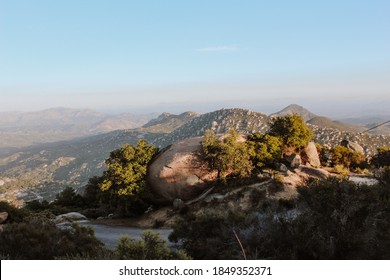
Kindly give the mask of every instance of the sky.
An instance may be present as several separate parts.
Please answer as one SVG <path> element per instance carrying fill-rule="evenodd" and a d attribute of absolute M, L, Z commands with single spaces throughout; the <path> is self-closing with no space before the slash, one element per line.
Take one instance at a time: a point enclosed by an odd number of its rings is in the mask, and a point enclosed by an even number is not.
<path fill-rule="evenodd" d="M 298 103 L 316 113 L 337 116 L 347 116 L 361 112 L 389 113 L 390 101 L 390 0 L 368 0 L 286 1 L 240 0 L 164 0 L 100 0 L 0 0 L 0 111 L 31 111 L 54 107 L 89 108 L 105 112 L 120 112 L 143 113 L 168 111 L 177 113 L 190 110 L 204 112 L 231 107 L 240 107 L 268 113 L 278 110 L 291 103 Z"/>

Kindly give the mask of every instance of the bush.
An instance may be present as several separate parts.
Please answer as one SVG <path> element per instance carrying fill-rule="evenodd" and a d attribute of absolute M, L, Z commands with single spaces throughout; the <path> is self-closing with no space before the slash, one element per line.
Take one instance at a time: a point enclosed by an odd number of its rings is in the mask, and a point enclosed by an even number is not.
<path fill-rule="evenodd" d="M 244 221 L 244 217 L 243 213 L 223 213 L 218 211 L 214 211 L 192 216 L 188 216 L 176 222 L 173 227 L 174 231 L 170 234 L 169 239 L 172 242 L 180 242 L 180 248 L 183 248 L 189 255 L 195 259 L 241 259 L 241 251 L 233 230 L 239 227 Z"/>
<path fill-rule="evenodd" d="M 341 164 L 337 164 L 339 165 L 335 165 L 333 169 L 333 172 L 338 174 L 342 176 L 343 177 L 345 177 L 349 175 L 350 173 L 349 169 L 345 167 Z"/>
<path fill-rule="evenodd" d="M 390 166 L 390 146 L 385 146 L 377 149 L 377 154 L 374 155 L 371 162 L 374 166 L 379 167 L 381 167 Z"/>
<path fill-rule="evenodd" d="M 248 148 L 248 152 L 252 161 L 253 165 L 260 169 L 267 167 L 275 167 L 281 159 L 282 151 L 282 142 L 280 138 L 266 134 L 267 135 L 263 135 L 256 133 L 249 135 L 246 143 Z"/>
<path fill-rule="evenodd" d="M 9 255 L 11 259 L 19 259 L 34 260 L 38 259 L 49 260 L 61 257 L 66 257 L 74 255 L 84 256 L 83 255 L 93 256 L 100 252 L 103 248 L 103 244 L 95 238 L 93 229 L 79 226 L 75 223 L 71 230 L 60 230 L 53 222 L 43 215 L 36 214 L 30 216 L 21 222 L 13 223 L 6 225 L 3 231 L 0 235 L 0 250 L 1 254 Z"/>
<path fill-rule="evenodd" d="M 6 223 L 20 222 L 22 221 L 31 214 L 29 210 L 27 209 L 19 209 L 13 206 L 7 202 L 5 201 L 0 201 L 0 212 L 6 212 L 8 213 L 8 217 Z"/>
<path fill-rule="evenodd" d="M 350 168 L 365 167 L 365 156 L 362 154 L 356 151 L 354 151 L 346 147 L 342 146 L 337 146 L 332 149 L 331 150 L 331 158 L 332 166 L 341 165 L 345 166 L 349 169 Z"/>
<path fill-rule="evenodd" d="M 76 193 L 74 189 L 70 187 L 66 187 L 63 191 L 56 195 L 56 197 L 53 203 L 56 205 L 66 207 L 75 208 L 75 209 L 84 207 L 85 205 L 83 197 L 77 194 Z"/>
<path fill-rule="evenodd" d="M 116 258 L 123 260 L 161 260 L 184 259 L 189 259 L 185 253 L 181 251 L 171 251 L 167 246 L 166 241 L 161 238 L 159 234 L 151 231 L 145 231 L 142 235 L 142 240 L 136 240 L 127 236 L 121 237 L 116 247 L 115 254 Z"/>
<path fill-rule="evenodd" d="M 254 259 L 390 259 L 390 208 L 388 207 L 390 200 L 389 192 L 385 193 L 390 187 L 384 183 L 374 186 L 356 185 L 350 181 L 342 180 L 333 177 L 326 180 L 313 180 L 306 185 L 298 188 L 298 199 L 293 201 L 277 201 L 267 200 L 263 202 L 263 207 L 251 213 L 229 213 L 215 212 L 196 215 L 177 222 L 174 226 L 174 230 L 170 237 L 171 241 L 180 241 L 182 248 L 186 249 L 195 259 L 242 259 L 242 253 L 234 236 L 235 232 L 243 246 L 247 259 Z"/>

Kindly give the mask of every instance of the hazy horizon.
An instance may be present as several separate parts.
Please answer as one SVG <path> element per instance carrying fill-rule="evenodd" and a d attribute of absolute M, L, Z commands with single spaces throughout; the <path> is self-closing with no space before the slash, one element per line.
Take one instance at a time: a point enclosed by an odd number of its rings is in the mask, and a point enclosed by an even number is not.
<path fill-rule="evenodd" d="M 265 3 L 261 1 L 131 1 L 117 0 L 106 2 L 66 0 L 53 2 L 43 0 L 29 1 L 0 1 L 0 111 L 36 111 L 54 107 L 87 108 L 106 113 L 130 112 L 134 114 L 169 111 L 177 114 L 189 110 L 203 113 L 224 108 L 238 107 L 272 114 L 292 103 L 298 104 L 317 114 L 338 118 L 361 114 L 388 114 L 390 105 L 390 19 L 387 12 L 390 8 L 389 1 L 328 1 L 321 3 L 310 1 L 283 1 Z"/>

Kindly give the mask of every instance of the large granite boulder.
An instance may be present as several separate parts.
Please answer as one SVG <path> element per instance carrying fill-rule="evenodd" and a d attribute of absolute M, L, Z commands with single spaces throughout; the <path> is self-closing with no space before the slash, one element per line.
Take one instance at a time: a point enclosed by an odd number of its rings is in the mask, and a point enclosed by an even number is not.
<path fill-rule="evenodd" d="M 310 166 L 315 167 L 320 167 L 321 165 L 320 159 L 318 153 L 316 146 L 314 142 L 309 142 L 305 148 L 304 147 L 303 154 L 304 159 Z"/>
<path fill-rule="evenodd" d="M 352 150 L 360 153 L 364 155 L 365 154 L 364 149 L 362 146 L 355 142 L 350 141 L 345 139 L 346 140 L 341 141 L 341 146 L 347 147 L 348 148 Z"/>
<path fill-rule="evenodd" d="M 171 203 L 176 199 L 181 199 L 184 201 L 192 199 L 205 190 L 208 182 L 214 181 L 217 177 L 217 171 L 210 169 L 206 161 L 201 157 L 201 145 L 202 137 L 196 137 L 187 139 L 174 143 L 164 151 L 153 161 L 149 167 L 147 177 L 147 181 L 158 200 L 164 202 Z"/>

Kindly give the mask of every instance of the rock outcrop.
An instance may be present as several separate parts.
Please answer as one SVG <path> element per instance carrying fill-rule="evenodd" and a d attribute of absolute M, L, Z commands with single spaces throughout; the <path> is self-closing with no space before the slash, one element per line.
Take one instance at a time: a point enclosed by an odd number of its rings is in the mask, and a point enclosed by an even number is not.
<path fill-rule="evenodd" d="M 321 165 L 320 159 L 318 153 L 316 146 L 314 142 L 309 142 L 305 148 L 303 152 L 303 157 L 307 164 L 308 163 L 310 166 L 315 167 L 320 167 Z"/>
<path fill-rule="evenodd" d="M 195 137 L 186 139 L 173 144 L 159 155 L 149 167 L 147 177 L 147 181 L 156 196 L 164 202 L 171 203 L 176 199 L 181 199 L 185 201 L 192 199 L 205 190 L 207 182 L 214 181 L 217 177 L 217 171 L 210 169 L 206 161 L 202 159 L 201 152 L 201 145 L 202 137 Z"/>
<path fill-rule="evenodd" d="M 358 152 L 362 154 L 365 154 L 365 152 L 362 146 L 355 142 L 353 142 L 348 140 L 345 140 L 341 141 L 341 146 L 347 147 L 348 148 L 354 151 Z"/>

